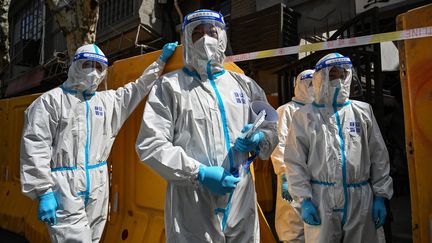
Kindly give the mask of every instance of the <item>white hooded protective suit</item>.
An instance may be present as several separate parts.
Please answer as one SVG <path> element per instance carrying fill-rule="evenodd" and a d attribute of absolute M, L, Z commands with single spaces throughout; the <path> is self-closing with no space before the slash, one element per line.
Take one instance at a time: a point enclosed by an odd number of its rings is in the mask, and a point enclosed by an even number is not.
<path fill-rule="evenodd" d="M 378 234 L 372 219 L 372 204 L 374 196 L 378 196 L 390 199 L 393 193 L 392 180 L 389 174 L 389 159 L 387 150 L 370 105 L 364 102 L 348 100 L 352 73 L 352 65 L 350 59 L 334 52 L 326 56 L 317 63 L 313 80 L 315 98 L 313 103 L 305 106 L 294 114 L 289 131 L 284 157 L 288 173 L 289 190 L 294 199 L 300 201 L 310 198 L 318 210 L 321 220 L 321 225 L 314 226 L 305 224 L 305 242 L 378 242 Z M 329 73 L 334 66 L 344 71 L 339 79 L 329 80 Z"/>
<path fill-rule="evenodd" d="M 223 196 L 215 195 L 196 180 L 200 165 L 213 166 L 223 166 L 227 171 L 236 168 L 248 158 L 248 154 L 234 150 L 234 141 L 241 133 L 241 129 L 251 121 L 250 101 L 259 100 L 266 101 L 265 93 L 253 80 L 241 74 L 224 70 L 222 65 L 226 43 L 223 18 L 219 13 L 208 10 L 198 10 L 184 17 L 184 56 L 185 67 L 162 76 L 155 84 L 149 95 L 143 115 L 143 119 L 137 142 L 137 152 L 142 160 L 168 181 L 165 205 L 165 226 L 167 242 L 259 242 L 259 227 L 254 184 L 250 173 L 238 183 L 233 195 L 227 220 L 223 222 L 224 210 L 227 205 L 229 194 Z M 269 157 L 277 143 L 276 128 L 274 123 L 262 128 L 265 138 L 260 144 L 260 157 L 264 159 Z M 217 43 L 206 35 L 192 44 L 192 30 L 200 24 L 209 24 L 217 28 Z M 221 225 L 227 223 L 223 232 Z"/>
<path fill-rule="evenodd" d="M 48 227 L 53 242 L 98 242 L 101 238 L 107 217 L 109 185 L 106 161 L 108 157 L 116 136 L 124 122 L 149 91 L 153 83 L 159 76 L 163 70 L 165 64 L 159 60 L 150 65 L 144 72 L 140 78 L 118 89 L 99 92 L 94 92 L 106 75 L 107 69 L 107 59 L 100 49 L 94 44 L 81 46 L 77 51 L 68 73 L 68 78 L 61 87 L 55 88 L 43 94 L 30 105 L 25 112 L 25 121 L 21 145 L 21 183 L 23 193 L 33 199 L 51 191 L 55 193 L 59 206 L 57 213 L 57 224 Z M 89 60 L 99 62 L 101 70 L 82 68 L 82 63 Z"/>
<path fill-rule="evenodd" d="M 304 242 L 303 221 L 299 215 L 299 207 L 298 202 L 292 202 L 291 204 L 286 200 L 282 198 L 281 185 L 282 187 L 281 178 L 283 173 L 286 173 L 286 167 L 284 161 L 284 153 L 288 131 L 294 112 L 306 104 L 312 103 L 313 99 L 312 79 L 314 71 L 312 70 L 305 70 L 297 76 L 295 84 L 294 96 L 291 101 L 284 105 L 280 106 L 277 110 L 279 119 L 278 122 L 278 131 L 279 143 L 273 152 L 271 156 L 273 167 L 278 179 L 276 199 L 275 226 L 280 241 L 293 242 Z"/>

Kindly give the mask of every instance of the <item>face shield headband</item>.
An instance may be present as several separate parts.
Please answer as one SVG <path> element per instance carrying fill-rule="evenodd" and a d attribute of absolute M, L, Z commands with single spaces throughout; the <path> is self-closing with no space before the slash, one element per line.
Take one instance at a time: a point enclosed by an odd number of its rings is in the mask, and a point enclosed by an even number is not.
<path fill-rule="evenodd" d="M 315 68 L 315 72 L 313 80 L 315 102 L 320 103 L 328 104 L 330 105 L 335 103 L 340 104 L 346 102 L 349 97 L 351 80 L 352 78 L 352 64 L 351 60 L 347 57 L 334 57 L 322 61 L 317 64 Z"/>
<path fill-rule="evenodd" d="M 223 30 L 225 27 L 225 23 L 223 17 L 220 13 L 214 11 L 208 10 L 198 10 L 194 12 L 185 16 L 184 19 L 182 26 L 182 31 L 184 32 L 187 26 L 193 22 L 199 21 L 204 22 L 215 22 L 219 23 L 220 26 Z"/>
<path fill-rule="evenodd" d="M 96 61 L 107 66 L 108 66 L 108 59 L 104 56 L 99 54 L 87 52 L 83 52 L 75 55 L 73 60 L 74 62 L 80 60 L 87 60 Z"/>
<path fill-rule="evenodd" d="M 325 68 L 333 66 L 343 66 L 351 68 L 352 67 L 352 63 L 350 59 L 347 57 L 337 57 L 335 58 L 331 58 L 323 61 L 317 64 L 315 68 L 315 72 L 317 72 L 322 69 Z"/>
<path fill-rule="evenodd" d="M 309 74 L 305 74 L 301 76 L 300 80 L 302 81 L 306 79 L 311 79 L 311 81 L 313 77 L 313 73 L 307 73 Z"/>

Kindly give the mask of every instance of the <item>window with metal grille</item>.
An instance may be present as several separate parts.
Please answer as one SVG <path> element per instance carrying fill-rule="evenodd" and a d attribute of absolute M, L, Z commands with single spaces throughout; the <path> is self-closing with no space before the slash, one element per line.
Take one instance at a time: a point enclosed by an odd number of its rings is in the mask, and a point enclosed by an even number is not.
<path fill-rule="evenodd" d="M 135 0 L 106 0 L 100 3 L 100 12 L 98 25 L 98 29 L 104 29 L 110 26 L 120 22 L 128 18 L 129 17 L 133 16 L 134 12 L 134 4 Z"/>
<path fill-rule="evenodd" d="M 44 5 L 43 0 L 32 0 L 16 13 L 13 20 L 14 25 L 12 37 L 13 49 L 13 55 L 15 60 L 17 64 L 28 65 L 35 65 L 39 62 L 40 49 L 40 45 L 42 33 L 43 17 L 43 9 Z"/>
<path fill-rule="evenodd" d="M 42 10 L 43 4 L 41 0 L 34 0 L 22 10 L 21 15 L 21 25 L 20 36 L 22 40 L 38 40 L 41 38 L 42 28 Z"/>

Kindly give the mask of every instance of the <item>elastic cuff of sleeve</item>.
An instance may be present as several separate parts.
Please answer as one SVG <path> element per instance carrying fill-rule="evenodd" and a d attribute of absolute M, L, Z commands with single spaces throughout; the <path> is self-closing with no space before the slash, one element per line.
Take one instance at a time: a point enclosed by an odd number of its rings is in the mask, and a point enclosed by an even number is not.
<path fill-rule="evenodd" d="M 38 194 L 37 198 L 40 199 L 40 198 L 45 196 L 45 195 L 53 193 L 53 190 L 50 188 L 47 189 L 43 191 L 39 191 Z"/>
<path fill-rule="evenodd" d="M 38 196 L 38 198 L 39 200 L 44 198 L 49 197 L 55 193 L 53 191 L 49 191 L 51 192 L 48 192 Z"/>
<path fill-rule="evenodd" d="M 305 201 L 311 201 L 311 198 L 300 198 L 299 201 L 300 205 L 301 204 Z"/>

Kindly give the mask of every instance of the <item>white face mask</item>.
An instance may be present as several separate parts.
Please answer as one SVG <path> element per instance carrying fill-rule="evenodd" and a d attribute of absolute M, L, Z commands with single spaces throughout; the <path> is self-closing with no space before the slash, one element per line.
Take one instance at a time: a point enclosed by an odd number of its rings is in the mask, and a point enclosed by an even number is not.
<path fill-rule="evenodd" d="M 213 60 L 217 52 L 218 48 L 218 40 L 215 38 L 204 35 L 203 37 L 196 41 L 193 45 L 195 50 L 194 51 L 200 61 L 205 61 L 206 63 L 211 60 Z"/>
<path fill-rule="evenodd" d="M 341 88 L 343 80 L 339 78 L 340 79 L 335 79 L 330 81 L 330 87 L 339 88 Z"/>
<path fill-rule="evenodd" d="M 94 69 L 83 69 L 83 73 L 86 75 L 82 77 L 85 79 L 85 86 L 86 86 L 85 90 L 93 92 L 94 91 L 95 91 L 102 80 L 103 74 L 98 71 Z"/>

